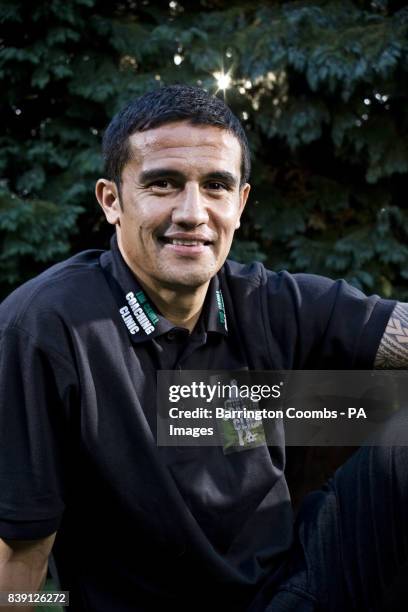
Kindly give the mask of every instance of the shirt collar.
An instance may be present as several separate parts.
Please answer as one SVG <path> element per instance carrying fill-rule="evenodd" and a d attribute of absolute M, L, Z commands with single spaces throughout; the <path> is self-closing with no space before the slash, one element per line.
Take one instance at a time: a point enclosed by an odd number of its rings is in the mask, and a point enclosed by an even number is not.
<path fill-rule="evenodd" d="M 101 264 L 118 305 L 119 315 L 133 342 L 138 343 L 160 336 L 177 327 L 162 315 L 144 291 L 134 274 L 127 265 L 122 256 L 117 243 L 116 235 L 114 234 L 110 242 L 111 250 L 104 252 L 101 257 Z M 228 331 L 224 302 L 218 276 L 211 279 L 204 305 L 200 318 L 204 326 L 204 331 L 218 333 L 226 335 Z"/>
<path fill-rule="evenodd" d="M 217 275 L 211 279 L 203 309 L 203 315 L 207 332 L 212 332 L 219 333 L 224 335 L 228 335 L 228 329 L 227 318 L 223 296 L 218 275 Z"/>

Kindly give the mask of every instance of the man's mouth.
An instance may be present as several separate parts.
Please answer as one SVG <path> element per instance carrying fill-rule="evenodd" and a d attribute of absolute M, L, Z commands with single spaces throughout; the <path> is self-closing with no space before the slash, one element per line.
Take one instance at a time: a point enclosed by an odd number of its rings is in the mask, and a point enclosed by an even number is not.
<path fill-rule="evenodd" d="M 162 237 L 158 239 L 166 244 L 169 244 L 183 246 L 200 246 L 202 245 L 207 246 L 212 243 L 209 241 L 193 239 L 186 239 L 174 238 Z"/>
<path fill-rule="evenodd" d="M 208 246 L 214 242 L 208 235 L 195 233 L 189 235 L 183 232 L 175 232 L 170 234 L 162 236 L 159 236 L 159 241 L 165 244 L 168 244 L 174 246 L 193 247 L 197 247 Z"/>
<path fill-rule="evenodd" d="M 158 239 L 163 246 L 164 249 L 167 249 L 171 252 L 180 257 L 186 256 L 189 257 L 199 257 L 209 249 L 213 243 L 213 241 L 208 239 L 208 236 L 202 235 L 188 236 L 181 234 L 160 236 Z"/>

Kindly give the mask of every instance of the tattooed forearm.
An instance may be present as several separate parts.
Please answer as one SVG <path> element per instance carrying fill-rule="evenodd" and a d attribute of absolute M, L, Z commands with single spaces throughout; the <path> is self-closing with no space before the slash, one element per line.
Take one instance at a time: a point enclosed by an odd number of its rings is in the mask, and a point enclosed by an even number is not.
<path fill-rule="evenodd" d="M 397 368 L 408 369 L 408 303 L 397 303 L 392 313 L 381 341 L 375 359 L 374 367 L 378 369 Z"/>

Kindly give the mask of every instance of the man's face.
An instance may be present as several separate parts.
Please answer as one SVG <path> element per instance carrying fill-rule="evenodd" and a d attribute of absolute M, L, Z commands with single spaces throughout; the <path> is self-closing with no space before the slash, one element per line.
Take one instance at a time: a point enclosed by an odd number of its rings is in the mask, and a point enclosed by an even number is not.
<path fill-rule="evenodd" d="M 123 170 L 121 191 L 122 208 L 117 197 L 109 202 L 97 194 L 109 222 L 116 225 L 120 250 L 131 269 L 147 286 L 155 289 L 166 288 L 196 288 L 205 284 L 215 275 L 225 261 L 250 189 L 249 184 L 240 188 L 241 146 L 236 137 L 225 130 L 212 126 L 195 126 L 184 121 L 133 134 L 129 139 L 132 157 Z M 104 181 L 105 195 L 111 183 Z"/>

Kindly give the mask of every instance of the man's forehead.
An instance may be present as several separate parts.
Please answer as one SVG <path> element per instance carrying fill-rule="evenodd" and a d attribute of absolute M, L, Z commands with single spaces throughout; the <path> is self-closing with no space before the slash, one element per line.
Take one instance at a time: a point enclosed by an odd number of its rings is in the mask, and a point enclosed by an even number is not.
<path fill-rule="evenodd" d="M 187 156 L 194 153 L 207 157 L 212 157 L 227 161 L 230 165 L 237 163 L 240 167 L 241 153 L 241 146 L 236 136 L 224 129 L 216 126 L 200 125 L 194 125 L 185 121 L 167 124 L 141 132 L 136 132 L 129 137 L 133 160 L 141 162 L 146 158 L 159 158 L 168 156 L 172 158 Z"/>

